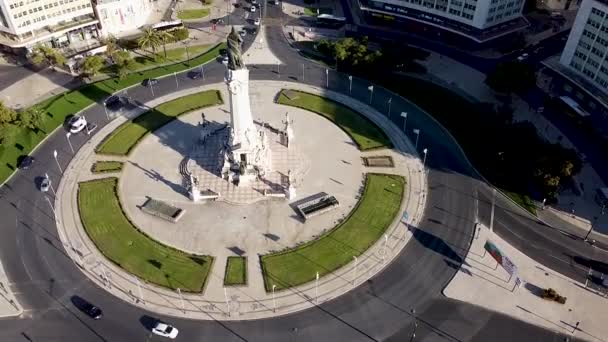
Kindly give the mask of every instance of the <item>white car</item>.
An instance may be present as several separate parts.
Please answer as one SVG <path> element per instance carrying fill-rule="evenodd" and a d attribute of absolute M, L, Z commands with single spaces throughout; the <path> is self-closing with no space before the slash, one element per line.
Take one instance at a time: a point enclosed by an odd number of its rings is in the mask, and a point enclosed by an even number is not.
<path fill-rule="evenodd" d="M 256 7 L 255 6 L 251 6 L 250 8 L 250 12 L 255 12 L 256 11 Z"/>
<path fill-rule="evenodd" d="M 259 26 L 261 21 L 259 17 L 254 20 L 254 24 L 257 26 Z"/>
<path fill-rule="evenodd" d="M 240 32 L 239 30 L 239 34 L 241 38 L 244 38 L 246 36 L 247 32 L 245 30 L 241 30 Z"/>
<path fill-rule="evenodd" d="M 229 62 L 229 58 L 228 56 L 224 56 L 222 59 L 222 64 L 227 65 Z"/>
<path fill-rule="evenodd" d="M 70 133 L 74 134 L 78 133 L 83 130 L 86 126 L 87 123 L 84 117 L 78 116 L 76 115 L 71 118 L 68 122 L 69 128 Z"/>
<path fill-rule="evenodd" d="M 156 325 L 152 328 L 152 332 L 157 335 L 170 338 L 171 339 L 175 339 L 178 334 L 178 330 L 174 327 L 160 321 L 156 323 Z"/>
<path fill-rule="evenodd" d="M 521 62 L 525 60 L 529 57 L 528 53 L 525 53 L 523 54 L 518 57 L 517 58 L 518 61 Z"/>

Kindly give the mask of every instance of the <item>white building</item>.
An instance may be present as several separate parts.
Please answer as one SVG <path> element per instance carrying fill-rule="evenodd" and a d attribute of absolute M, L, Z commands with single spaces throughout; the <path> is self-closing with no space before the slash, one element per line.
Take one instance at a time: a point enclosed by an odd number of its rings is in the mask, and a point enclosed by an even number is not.
<path fill-rule="evenodd" d="M 96 0 L 95 9 L 98 18 L 100 22 L 101 33 L 104 37 L 109 35 L 118 36 L 132 33 L 141 27 L 145 25 L 148 18 L 152 10 L 152 5 L 149 0 Z"/>
<path fill-rule="evenodd" d="M 60 48 L 66 48 L 70 46 L 76 46 L 83 47 L 88 45 L 90 40 L 97 37 L 97 21 L 94 15 L 91 0 L 0 0 L 0 48 L 7 50 L 17 51 L 31 48 L 37 44 L 46 44 Z"/>
<path fill-rule="evenodd" d="M 373 17 L 383 17 L 387 20 L 401 20 L 405 19 L 421 23 L 442 29 L 470 39 L 478 43 L 483 43 L 524 28 L 529 25 L 522 15 L 525 0 L 358 0 L 362 11 Z"/>

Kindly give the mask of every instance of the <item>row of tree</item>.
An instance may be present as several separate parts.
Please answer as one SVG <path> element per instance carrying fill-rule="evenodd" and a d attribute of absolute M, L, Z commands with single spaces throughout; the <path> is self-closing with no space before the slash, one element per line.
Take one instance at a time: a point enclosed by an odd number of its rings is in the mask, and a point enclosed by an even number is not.
<path fill-rule="evenodd" d="M 42 111 L 35 106 L 29 108 L 21 111 L 17 111 L 4 105 L 4 103 L 0 100 L 0 141 L 7 137 L 8 134 L 13 131 L 10 127 L 24 127 L 35 132 L 42 131 Z"/>

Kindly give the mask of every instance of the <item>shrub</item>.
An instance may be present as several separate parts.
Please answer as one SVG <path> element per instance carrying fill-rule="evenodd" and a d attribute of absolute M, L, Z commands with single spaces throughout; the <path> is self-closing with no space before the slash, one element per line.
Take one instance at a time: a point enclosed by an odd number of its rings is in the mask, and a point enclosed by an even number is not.
<path fill-rule="evenodd" d="M 554 289 L 550 288 L 546 289 L 543 289 L 543 291 L 541 295 L 541 298 L 549 300 L 555 301 L 561 304 L 565 304 L 567 298 L 559 295 Z"/>

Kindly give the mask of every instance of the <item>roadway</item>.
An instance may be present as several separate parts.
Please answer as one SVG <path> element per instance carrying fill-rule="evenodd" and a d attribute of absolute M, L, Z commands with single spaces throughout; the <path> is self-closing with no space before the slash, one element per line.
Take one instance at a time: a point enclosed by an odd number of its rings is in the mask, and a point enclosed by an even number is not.
<path fill-rule="evenodd" d="M 310 310 L 274 319 L 246 322 L 199 322 L 186 319 L 164 318 L 180 329 L 179 341 L 197 341 L 403 341 L 409 339 L 414 329 L 411 309 L 415 309 L 418 324 L 416 339 L 422 341 L 502 341 L 525 340 L 563 341 L 564 336 L 479 308 L 447 299 L 440 293 L 456 271 L 453 266 L 463 259 L 472 238 L 474 221 L 488 216 L 488 189 L 475 175 L 452 139 L 433 119 L 421 114 L 408 118 L 408 126 L 421 128 L 420 146 L 429 147 L 429 187 L 427 207 L 420 227 L 411 228 L 415 237 L 385 271 L 344 296 Z M 150 335 L 141 325 L 142 317 L 156 315 L 116 299 L 89 281 L 66 255 L 58 238 L 51 208 L 34 184 L 34 179 L 48 172 L 54 184 L 59 182 L 60 174 L 52 154 L 57 149 L 62 168 L 67 167 L 71 154 L 63 131 L 59 128 L 32 154 L 38 159 L 31 169 L 19 172 L 0 189 L 0 214 L 3 218 L 0 254 L 12 287 L 26 311 L 21 318 L 0 320 L 0 341 L 153 341 L 162 339 Z M 267 30 L 267 39 L 273 52 L 289 63 L 281 68 L 281 74 L 276 74 L 274 66 L 250 66 L 252 80 L 272 79 L 295 80 L 318 86 L 325 86 L 325 69 L 301 58 L 284 43 L 280 26 L 269 26 Z M 496 231 L 510 241 L 519 242 L 508 235 L 510 231 L 520 237 L 523 248 L 530 248 L 529 241 L 554 253 L 561 250 L 561 234 L 549 229 L 538 231 L 526 217 L 509 203 L 498 199 L 496 216 Z M 213 61 L 205 67 L 205 80 L 188 78 L 186 73 L 177 74 L 180 88 L 196 87 L 202 83 L 222 82 L 225 67 Z M 101 306 L 106 315 L 101 321 L 92 321 L 74 307 L 69 300 L 75 294 Z M 106 122 L 103 106 L 97 105 L 85 110 L 86 118 L 102 127 Z M 150 90 L 139 85 L 128 90 L 128 95 L 143 104 L 153 98 Z M 349 92 L 345 75 L 331 74 L 329 85 L 333 91 Z M 173 77 L 161 79 L 155 87 L 155 94 L 167 94 L 177 89 Z M 354 80 L 352 94 L 356 98 L 368 98 L 367 82 Z M 374 95 L 374 106 L 384 111 L 389 94 L 378 87 Z M 570 247 L 573 254 L 584 256 L 591 252 L 586 244 Z M 72 136 L 73 147 L 78 149 L 87 141 L 85 133 Z M 394 112 L 412 108 L 409 104 L 400 99 L 393 99 Z M 561 271 L 568 268 L 558 261 L 542 260 L 543 264 Z M 305 76 L 302 80 L 301 63 L 305 63 Z"/>

